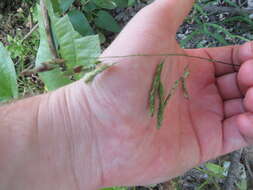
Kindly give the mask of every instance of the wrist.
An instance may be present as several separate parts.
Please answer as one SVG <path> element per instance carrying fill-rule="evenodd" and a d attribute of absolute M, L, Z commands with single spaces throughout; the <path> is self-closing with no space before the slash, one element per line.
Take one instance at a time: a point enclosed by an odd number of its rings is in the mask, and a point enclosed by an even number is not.
<path fill-rule="evenodd" d="M 87 100 L 83 82 L 80 81 L 49 94 L 41 101 L 39 114 L 38 115 L 38 128 L 41 164 L 43 167 L 43 171 L 48 179 L 48 184 L 57 185 L 49 188 L 54 189 L 59 189 L 59 184 L 62 189 L 96 189 L 100 188 L 102 171 L 100 170 L 100 166 L 96 144 L 96 140 L 92 123 L 90 120 L 92 118 Z"/>
<path fill-rule="evenodd" d="M 33 186 L 32 185 L 34 181 L 34 185 L 37 178 L 33 178 L 33 176 L 36 176 L 38 171 L 35 166 L 39 166 L 38 157 L 37 128 L 36 128 L 38 111 L 39 105 L 42 99 L 42 96 L 39 96 L 31 98 L 25 99 L 21 101 L 14 102 L 8 105 L 2 106 L 0 108 L 0 155 L 0 189 L 30 189 L 29 186 Z"/>
<path fill-rule="evenodd" d="M 90 115 L 82 85 L 76 83 L 51 93 L 19 101 L 12 104 L 0 107 L 0 119 L 1 123 L 0 128 L 0 189 L 39 189 L 92 189 L 99 189 L 101 182 L 101 177 L 100 164 L 98 161 L 98 155 L 92 127 L 88 119 Z"/>

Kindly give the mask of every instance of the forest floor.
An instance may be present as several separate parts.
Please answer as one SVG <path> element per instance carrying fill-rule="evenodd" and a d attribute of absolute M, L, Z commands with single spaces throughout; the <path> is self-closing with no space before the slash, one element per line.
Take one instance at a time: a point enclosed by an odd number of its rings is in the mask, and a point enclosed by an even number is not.
<path fill-rule="evenodd" d="M 253 39 L 253 22 L 252 18 L 244 8 L 248 5 L 242 0 L 236 7 L 233 1 L 212 0 L 200 1 L 194 8 L 189 16 L 179 30 L 177 36 L 178 41 L 183 48 L 191 48 L 214 47 L 228 45 L 240 44 Z M 253 177 L 251 169 L 253 169 L 253 148 L 250 147 L 222 157 L 204 164 L 189 171 L 184 175 L 163 184 L 158 184 L 148 187 L 141 187 L 129 188 L 132 190 L 164 190 L 179 189 L 183 190 L 208 189 L 223 189 L 228 190 L 226 186 L 228 179 L 231 180 L 231 173 L 228 171 L 231 165 L 235 168 L 232 172 L 232 180 L 240 190 L 253 189 L 252 182 Z M 31 14 L 33 3 L 21 3 L 12 8 L 8 14 L 0 13 L 0 41 L 5 44 L 15 60 L 16 68 L 22 71 L 27 65 L 32 66 L 35 61 L 36 51 L 39 45 L 38 30 L 34 32 L 26 38 L 26 36 L 35 26 L 37 21 L 36 18 L 32 18 Z M 117 21 L 123 26 L 143 7 L 152 1 L 142 1 L 138 0 L 134 6 L 124 9 L 118 8 L 112 12 Z M 32 77 L 19 80 L 19 85 L 24 96 L 42 93 L 43 85 L 37 77 Z M 107 36 L 107 40 L 103 45 L 105 48 L 114 39 L 115 35 L 111 35 Z"/>

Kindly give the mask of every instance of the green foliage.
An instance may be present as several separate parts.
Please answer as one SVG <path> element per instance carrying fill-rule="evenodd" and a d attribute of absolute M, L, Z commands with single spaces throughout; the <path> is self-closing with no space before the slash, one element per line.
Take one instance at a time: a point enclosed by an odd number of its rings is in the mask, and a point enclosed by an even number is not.
<path fill-rule="evenodd" d="M 38 16 L 40 32 L 40 44 L 37 55 L 36 62 L 36 67 L 42 66 L 41 65 L 42 63 L 50 61 L 54 58 L 53 57 L 50 51 L 44 26 L 42 17 L 41 12 L 42 11 L 37 11 L 39 12 Z M 71 80 L 65 76 L 63 74 L 60 70 L 59 68 L 57 69 L 55 69 L 52 71 L 41 73 L 40 76 L 41 80 L 45 83 L 46 87 L 47 90 L 51 91 L 61 87 L 70 83 L 71 83 Z M 40 8 L 38 5 L 38 9 Z"/>
<path fill-rule="evenodd" d="M 90 35 L 94 34 L 94 32 L 92 28 L 89 23 L 89 22 L 85 16 L 81 11 L 77 10 L 73 9 L 75 10 L 71 10 L 68 14 L 70 20 L 75 30 L 81 34 L 83 36 Z"/>
<path fill-rule="evenodd" d="M 248 15 L 240 16 L 236 15 L 231 17 L 226 17 L 219 19 L 215 19 L 212 21 L 209 19 L 214 17 L 213 13 L 206 12 L 204 9 L 204 6 L 215 5 L 217 4 L 217 0 L 198 0 L 194 7 L 191 15 L 187 18 L 186 23 L 196 26 L 192 28 L 188 28 L 189 34 L 180 41 L 180 46 L 187 48 L 197 48 L 210 47 L 242 43 L 253 40 L 253 35 L 249 36 L 244 36 L 245 32 L 246 33 L 252 32 L 253 22 Z M 224 0 L 227 4 L 233 7 L 239 8 L 237 4 L 230 0 Z M 244 24 L 244 27 L 236 28 L 237 23 Z"/>
<path fill-rule="evenodd" d="M 0 41 L 0 82 L 1 80 L 0 87 L 0 102 L 2 101 L 6 101 L 13 98 L 17 98 L 18 96 L 17 80 L 14 65 L 11 59 L 9 54 Z"/>
<path fill-rule="evenodd" d="M 115 1 L 113 0 L 92 0 L 92 2 L 94 2 L 98 7 L 106 9 L 113 9 L 117 7 L 117 5 Z"/>
<path fill-rule="evenodd" d="M 47 90 L 54 90 L 72 82 L 70 78 L 78 79 L 81 77 L 72 72 L 74 68 L 81 65 L 85 67 L 89 67 L 95 64 L 95 60 L 87 59 L 87 57 L 96 57 L 100 55 L 101 51 L 98 35 L 88 36 L 84 37 L 75 30 L 72 24 L 68 15 L 61 17 L 56 16 L 54 13 L 51 13 L 51 18 L 55 40 L 57 44 L 59 55 L 65 60 L 66 68 L 66 73 L 72 73 L 71 77 L 66 75 L 58 68 L 48 72 L 41 74 L 41 77 L 44 82 L 46 86 Z M 41 44 L 38 53 L 36 64 L 38 67 L 42 63 L 47 62 L 53 59 L 47 41 L 45 29 L 40 15 L 39 17 L 41 38 Z M 55 78 L 57 75 L 57 79 Z"/>
<path fill-rule="evenodd" d="M 57 19 L 59 18 L 54 18 L 55 22 L 54 26 L 55 30 L 55 36 L 57 40 L 59 47 L 59 53 L 62 58 L 66 61 L 67 66 L 71 67 L 72 68 L 77 65 L 76 64 L 77 58 L 75 46 L 75 39 L 81 38 L 81 35 L 77 32 L 73 28 L 68 16 L 66 14 L 64 17 Z"/>
<path fill-rule="evenodd" d="M 223 164 L 216 164 L 209 162 L 206 163 L 204 168 L 197 168 L 198 170 L 202 172 L 208 176 L 207 180 L 202 183 L 203 184 L 199 185 L 198 190 L 206 189 L 205 187 L 211 188 L 209 187 L 212 186 L 216 189 L 220 189 L 221 190 L 221 187 L 220 182 L 226 178 L 227 177 L 229 168 L 231 163 L 227 161 L 223 162 L 221 163 Z M 237 172 L 241 173 L 240 174 L 238 181 L 236 183 L 238 189 L 242 190 L 246 190 L 247 188 L 247 184 L 245 168 L 243 167 Z"/>
<path fill-rule="evenodd" d="M 237 188 L 240 190 L 248 190 L 247 180 L 245 179 L 244 178 L 241 182 L 236 184 Z"/>
<path fill-rule="evenodd" d="M 18 34 L 14 37 L 8 35 L 7 38 L 8 44 L 9 44 L 6 48 L 10 53 L 11 57 L 13 60 L 17 60 L 19 64 L 17 66 L 17 71 L 18 73 L 24 70 L 24 65 L 27 59 L 33 59 L 37 52 L 36 49 L 38 48 L 39 44 L 39 37 L 38 33 L 34 33 L 29 39 L 24 41 L 21 36 L 21 34 Z"/>
<path fill-rule="evenodd" d="M 95 19 L 95 23 L 97 27 L 104 29 L 108 31 L 114 32 L 117 33 L 121 31 L 121 29 L 117 22 L 115 20 L 108 12 L 104 11 L 103 12 L 102 10 L 97 13 L 97 18 Z"/>
<path fill-rule="evenodd" d="M 197 189 L 199 190 L 203 190 L 204 188 L 205 187 L 209 185 L 214 186 L 215 189 L 220 190 L 221 190 L 219 182 L 220 180 L 221 179 L 226 177 L 225 174 L 225 168 L 217 164 L 209 163 L 209 162 L 205 164 L 206 169 L 200 168 L 196 168 L 200 171 L 204 173 L 209 176 L 208 177 L 207 180 L 200 185 L 199 186 Z"/>
<path fill-rule="evenodd" d="M 81 65 L 84 68 L 93 68 L 97 60 L 87 59 L 87 57 L 99 57 L 101 50 L 99 39 L 97 35 L 93 35 L 95 30 L 90 26 L 96 26 L 94 29 L 100 31 L 100 29 L 116 33 L 120 31 L 120 27 L 111 15 L 104 9 L 112 9 L 118 6 L 128 6 L 128 1 L 122 0 L 115 1 L 111 0 L 105 1 L 96 0 L 86 1 L 81 1 L 84 7 L 83 12 L 71 7 L 73 2 L 70 0 L 63 3 L 59 0 L 47 0 L 47 6 L 51 20 L 53 37 L 60 57 L 65 60 L 66 69 L 62 71 L 62 68 L 57 68 L 51 71 L 45 72 L 40 74 L 41 79 L 45 84 L 47 90 L 51 91 L 70 83 L 74 80 L 80 79 L 84 73 L 74 73 L 73 69 Z M 37 68 L 41 66 L 41 64 L 52 60 L 53 58 L 50 51 L 43 22 L 41 13 L 38 14 L 38 19 L 40 27 L 40 45 L 37 56 L 36 63 Z M 99 32 L 100 36 L 104 37 L 103 33 Z M 64 14 L 61 18 L 61 14 Z M 69 11 L 65 14 L 67 10 Z"/>
<path fill-rule="evenodd" d="M 75 0 L 51 0 L 52 6 L 54 10 L 57 14 L 61 14 L 67 11 L 71 6 L 74 1 Z"/>
<path fill-rule="evenodd" d="M 127 7 L 128 5 L 128 1 L 126 0 L 106 0 L 108 1 L 102 0 L 95 0 L 91 1 L 82 1 L 83 3 L 83 10 L 85 14 L 85 18 L 89 21 L 90 25 L 93 25 L 95 30 L 102 33 L 107 32 L 111 32 L 116 33 L 120 32 L 121 28 L 117 22 L 113 17 L 108 10 L 110 10 L 119 7 Z"/>

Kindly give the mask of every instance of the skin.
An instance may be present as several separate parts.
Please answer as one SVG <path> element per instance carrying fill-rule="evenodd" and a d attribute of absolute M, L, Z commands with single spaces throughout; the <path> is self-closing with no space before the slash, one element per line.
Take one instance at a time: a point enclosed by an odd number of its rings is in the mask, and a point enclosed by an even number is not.
<path fill-rule="evenodd" d="M 125 55 L 140 53 L 148 54 L 163 53 L 182 53 L 214 59 L 239 65 L 234 67 L 185 57 L 167 57 L 162 76 L 167 92 L 175 81 L 182 75 L 185 66 L 190 64 L 190 75 L 186 82 L 190 98 L 185 100 L 182 90 L 178 90 L 167 106 L 165 113 L 165 120 L 161 129 L 156 130 L 156 118 L 150 118 L 149 113 L 148 97 L 156 66 L 161 61 L 163 57 L 140 57 L 105 60 L 109 63 L 116 62 L 122 63 L 114 66 L 97 77 L 93 83 L 88 85 L 80 81 L 51 93 L 20 101 L 0 108 L 1 129 L 0 134 L 0 150 L 2 157 L 0 161 L 0 188 L 5 189 L 30 189 L 34 187 L 44 189 L 96 189 L 109 186 L 140 185 L 158 183 L 172 178 L 203 162 L 253 143 L 253 76 L 253 47 L 252 43 L 236 46 L 207 49 L 184 50 L 180 48 L 175 39 L 175 34 L 179 26 L 192 7 L 193 0 L 159 0 L 139 12 L 125 28 L 102 56 Z"/>

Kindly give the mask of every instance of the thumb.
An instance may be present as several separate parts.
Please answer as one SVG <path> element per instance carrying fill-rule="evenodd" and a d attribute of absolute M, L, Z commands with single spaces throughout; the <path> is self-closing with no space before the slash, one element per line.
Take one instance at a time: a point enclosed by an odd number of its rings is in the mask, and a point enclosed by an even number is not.
<path fill-rule="evenodd" d="M 165 27 L 172 29 L 176 32 L 181 24 L 182 24 L 185 18 L 189 13 L 192 8 L 193 4 L 194 4 L 195 0 L 156 0 L 154 4 L 155 7 L 156 5 L 158 10 L 159 8 L 159 12 L 157 15 L 158 19 L 163 23 Z"/>
<path fill-rule="evenodd" d="M 126 53 L 134 53 L 138 52 L 138 49 L 144 49 L 148 50 L 144 53 L 148 53 L 149 48 L 152 50 L 151 52 L 156 53 L 153 51 L 153 47 L 149 47 L 153 44 L 157 44 L 159 40 L 162 42 L 167 42 L 167 40 L 174 39 L 179 26 L 180 26 L 187 15 L 193 6 L 194 0 L 156 0 L 155 2 L 147 6 L 140 11 L 127 25 L 108 49 L 104 55 L 108 52 L 112 52 L 117 53 L 118 51 Z M 155 48 L 159 49 L 158 47 Z"/>

